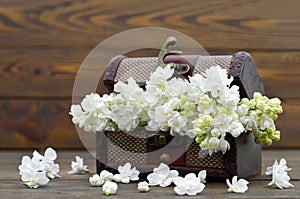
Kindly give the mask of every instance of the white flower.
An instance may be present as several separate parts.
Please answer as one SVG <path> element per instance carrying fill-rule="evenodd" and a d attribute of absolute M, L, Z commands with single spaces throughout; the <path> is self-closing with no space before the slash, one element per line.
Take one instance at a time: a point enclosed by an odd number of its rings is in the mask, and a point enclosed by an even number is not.
<path fill-rule="evenodd" d="M 118 187 L 117 183 L 109 181 L 106 181 L 103 186 L 102 189 L 103 193 L 107 196 L 111 195 L 116 194 Z"/>
<path fill-rule="evenodd" d="M 234 176 L 232 179 L 232 185 L 229 180 L 228 178 L 226 181 L 226 182 L 229 188 L 228 187 L 228 192 L 240 193 L 244 193 L 248 190 L 248 186 L 246 186 L 250 183 L 244 179 L 239 179 L 237 182 L 237 176 Z"/>
<path fill-rule="evenodd" d="M 151 131 L 155 131 L 159 130 L 166 131 L 169 129 L 167 121 L 169 120 L 172 110 L 170 106 L 164 105 L 162 106 L 156 106 L 154 110 L 149 110 L 149 112 L 148 113 L 151 119 L 146 127 L 146 129 Z"/>
<path fill-rule="evenodd" d="M 205 186 L 204 184 L 200 182 L 200 178 L 196 177 L 197 176 L 193 173 L 189 173 L 191 174 L 187 174 L 184 178 L 182 177 L 178 177 L 174 178 L 174 183 L 176 186 L 174 187 L 174 191 L 179 195 L 185 195 L 185 194 L 193 196 L 198 194 L 198 193 L 202 192 Z"/>
<path fill-rule="evenodd" d="M 223 139 L 220 139 L 219 142 L 219 150 L 222 151 L 223 154 L 228 150 L 230 149 L 230 145 L 227 140 Z"/>
<path fill-rule="evenodd" d="M 78 124 L 79 127 L 85 129 L 83 130 L 87 132 L 91 132 L 95 133 L 95 132 L 104 130 L 111 123 L 110 118 L 111 120 L 111 111 L 109 110 L 109 106 L 111 98 L 107 95 L 105 95 L 101 98 L 97 93 L 91 93 L 91 94 L 84 96 L 86 97 L 82 100 L 81 105 L 73 105 L 72 104 L 71 109 L 69 114 L 73 116 L 72 121 L 74 124 Z"/>
<path fill-rule="evenodd" d="M 51 178 L 60 177 L 58 174 L 59 170 L 59 165 L 54 163 L 54 161 L 57 157 L 55 150 L 51 148 L 47 148 L 45 152 L 44 156 L 40 154 L 36 151 L 33 152 L 33 157 L 31 158 L 28 156 L 23 156 L 22 158 L 21 165 L 19 165 L 19 173 L 21 176 L 21 180 L 23 181 L 23 185 L 24 185 L 31 188 L 36 188 L 40 186 L 38 185 L 43 185 L 48 184 L 49 180 L 47 177 Z"/>
<path fill-rule="evenodd" d="M 138 174 L 139 175 L 140 173 L 134 166 L 131 170 L 131 164 L 127 162 L 124 166 L 119 166 L 118 168 L 119 174 L 115 174 L 113 178 L 116 182 L 129 183 L 131 181 L 135 181 L 139 180 Z"/>
<path fill-rule="evenodd" d="M 113 174 L 110 172 L 106 170 L 102 170 L 100 173 L 100 176 L 99 177 L 105 181 L 112 181 L 113 179 Z"/>
<path fill-rule="evenodd" d="M 49 181 L 50 180 L 46 177 L 46 173 L 44 172 L 39 172 L 32 170 L 27 170 L 22 176 L 22 181 L 24 181 L 23 185 L 28 187 L 31 188 L 38 188 L 40 184 L 41 185 L 44 185 L 48 183 Z"/>
<path fill-rule="evenodd" d="M 102 186 L 104 184 L 105 180 L 101 178 L 100 177 L 98 174 L 95 174 L 91 177 L 89 177 L 89 181 L 92 186 Z"/>
<path fill-rule="evenodd" d="M 199 74 L 196 74 L 190 77 L 189 78 L 188 86 L 187 91 L 188 89 L 187 94 L 191 100 L 197 103 L 202 95 L 204 94 L 205 90 L 203 86 L 204 84 L 204 78 L 203 76 Z"/>
<path fill-rule="evenodd" d="M 274 126 L 274 121 L 272 119 L 265 115 L 263 118 L 262 123 L 261 121 L 260 128 L 262 130 L 266 130 L 264 129 L 270 128 Z"/>
<path fill-rule="evenodd" d="M 146 100 L 152 107 L 156 105 L 156 104 L 160 104 L 164 103 L 167 99 L 166 98 L 167 92 L 166 91 L 168 87 L 168 81 L 172 76 L 174 72 L 174 69 L 171 69 L 169 65 L 163 68 L 159 66 L 160 67 L 157 67 L 156 71 L 151 74 L 150 76 L 150 80 L 146 82 L 146 90 L 144 94 Z M 168 93 L 172 93 L 171 91 Z"/>
<path fill-rule="evenodd" d="M 226 90 L 233 80 L 233 79 L 232 75 L 228 80 L 228 75 L 226 69 L 222 69 L 221 67 L 217 65 L 218 66 L 207 68 L 203 74 L 204 77 L 206 77 L 204 80 L 204 87 L 205 91 L 209 91 L 211 93 L 212 97 L 216 98 L 218 96 L 222 94 L 225 94 Z"/>
<path fill-rule="evenodd" d="M 58 174 L 59 170 L 60 172 L 59 165 L 54 163 L 54 159 L 55 161 L 57 157 L 57 154 L 55 150 L 50 147 L 45 150 L 44 156 L 39 153 L 36 151 L 33 152 L 33 156 L 32 161 L 38 163 L 39 165 L 39 170 L 44 171 L 46 171 L 47 176 L 50 178 L 60 177 Z"/>
<path fill-rule="evenodd" d="M 40 171 L 45 168 L 45 165 L 44 164 L 37 161 L 33 161 L 29 156 L 23 156 L 22 158 L 21 165 L 19 165 L 19 173 L 23 179 L 23 175 L 29 171 L 30 170 L 36 171 Z M 22 181 L 26 181 L 24 180 L 22 179 Z"/>
<path fill-rule="evenodd" d="M 138 185 L 137 189 L 141 192 L 146 192 L 150 191 L 149 184 L 145 181 L 141 181 L 143 182 L 139 182 Z"/>
<path fill-rule="evenodd" d="M 101 186 L 107 181 L 112 181 L 113 179 L 113 174 L 106 170 L 102 170 L 100 173 L 100 175 L 96 174 L 95 174 L 91 177 L 89 179 L 90 184 L 93 186 Z"/>
<path fill-rule="evenodd" d="M 76 161 L 75 162 L 73 161 L 71 162 L 71 166 L 72 170 L 67 172 L 69 173 L 67 174 L 75 174 L 86 173 L 90 173 L 89 169 L 88 169 L 87 165 L 84 165 L 83 158 L 82 158 L 78 156 L 75 157 Z"/>
<path fill-rule="evenodd" d="M 201 183 L 206 183 L 206 179 L 205 181 L 206 177 L 206 172 L 207 174 L 206 170 L 201 170 L 198 174 L 198 178 L 199 178 Z"/>
<path fill-rule="evenodd" d="M 141 95 L 143 93 L 143 89 L 139 87 L 139 86 L 136 82 L 132 77 L 131 77 L 127 79 L 128 84 L 120 81 L 118 82 L 114 85 L 114 91 L 119 93 L 123 96 L 125 100 L 128 100 L 137 95 Z"/>
<path fill-rule="evenodd" d="M 165 67 L 158 66 L 155 71 L 156 72 L 153 72 L 150 76 L 150 81 L 147 81 L 147 84 L 159 85 L 162 81 L 166 81 L 172 77 L 174 73 L 174 69 L 171 69 L 169 65 L 168 65 Z"/>
<path fill-rule="evenodd" d="M 187 91 L 188 85 L 186 80 L 185 82 L 182 78 L 178 78 L 174 77 L 167 82 L 164 94 L 168 97 L 178 97 L 184 95 Z"/>
<path fill-rule="evenodd" d="M 277 160 L 275 160 L 273 165 L 266 168 L 266 175 L 273 175 L 273 170 L 277 169 L 275 168 L 278 167 L 280 165 L 282 165 L 285 169 L 285 171 L 290 171 L 291 169 L 292 168 L 288 168 L 287 165 L 287 161 L 283 158 L 282 158 L 279 163 L 279 165 Z"/>
<path fill-rule="evenodd" d="M 158 185 L 162 187 L 166 187 L 170 185 L 175 177 L 178 177 L 178 173 L 179 174 L 177 170 L 170 170 L 170 169 L 166 164 L 162 163 L 156 168 L 154 168 L 153 173 L 149 174 L 147 177 L 150 186 L 154 186 Z"/>
<path fill-rule="evenodd" d="M 286 170 L 288 168 L 284 165 L 280 165 L 279 163 L 279 165 L 274 167 L 272 175 L 272 181 L 266 185 L 266 187 L 270 187 L 275 184 L 278 188 L 282 189 L 287 188 L 292 188 L 295 186 L 289 182 L 290 180 L 290 176 L 289 178 L 288 174 Z"/>
<path fill-rule="evenodd" d="M 60 164 L 51 164 L 47 166 L 47 168 L 46 173 L 48 177 L 53 179 L 53 178 L 57 177 L 61 177 L 62 176 L 58 175 L 59 170 L 60 172 L 59 165 Z"/>

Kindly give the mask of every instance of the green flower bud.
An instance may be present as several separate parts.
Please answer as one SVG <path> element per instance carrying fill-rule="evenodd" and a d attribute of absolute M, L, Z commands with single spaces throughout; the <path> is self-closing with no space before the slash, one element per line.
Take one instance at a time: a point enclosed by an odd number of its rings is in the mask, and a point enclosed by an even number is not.
<path fill-rule="evenodd" d="M 248 105 L 250 101 L 248 98 L 242 98 L 240 103 L 243 104 L 244 104 Z"/>
<path fill-rule="evenodd" d="M 210 126 L 212 123 L 213 118 L 209 115 L 205 115 L 203 118 L 204 123 L 208 126 Z"/>
<path fill-rule="evenodd" d="M 262 97 L 261 93 L 257 92 L 256 91 L 253 95 L 253 98 L 256 99 L 261 98 Z"/>
<path fill-rule="evenodd" d="M 211 130 L 211 135 L 214 137 L 219 137 L 220 135 L 220 133 L 218 129 L 215 128 Z"/>
<path fill-rule="evenodd" d="M 280 139 L 280 134 L 281 134 L 279 130 L 274 131 L 271 135 L 270 133 L 269 138 L 273 139 L 271 140 L 279 141 Z"/>

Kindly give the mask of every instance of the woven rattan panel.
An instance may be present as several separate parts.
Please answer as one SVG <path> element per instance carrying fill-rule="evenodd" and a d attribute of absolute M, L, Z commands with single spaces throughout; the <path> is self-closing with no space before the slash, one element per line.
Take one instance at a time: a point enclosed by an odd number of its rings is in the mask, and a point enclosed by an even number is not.
<path fill-rule="evenodd" d="M 199 144 L 195 143 L 197 142 L 192 142 L 192 143 L 189 147 L 186 152 L 185 163 L 186 166 L 196 167 L 213 168 L 220 169 L 224 169 L 224 157 L 222 153 L 221 152 L 215 153 L 211 156 L 205 152 L 201 152 L 200 149 Z"/>
<path fill-rule="evenodd" d="M 146 135 L 144 132 L 140 131 L 136 131 L 128 133 L 120 132 L 109 132 L 107 133 L 108 143 L 107 142 L 108 148 L 107 155 L 108 159 L 108 163 L 125 163 L 127 162 L 141 164 L 146 163 Z"/>
<path fill-rule="evenodd" d="M 230 65 L 230 64 L 232 57 L 232 55 L 223 55 L 221 56 L 199 56 L 196 62 L 194 70 L 194 74 L 203 72 L 206 69 L 212 67 L 210 66 L 214 66 L 218 65 L 222 67 L 223 68 L 227 69 L 228 72 Z"/>
<path fill-rule="evenodd" d="M 135 58 L 125 59 L 120 63 L 115 79 L 115 81 L 127 81 L 128 77 L 132 77 L 138 82 L 144 82 L 149 79 L 151 73 L 154 72 L 158 64 L 158 58 L 154 57 L 145 57 L 143 58 Z M 219 65 L 223 68 L 227 69 L 228 70 L 230 66 L 231 58 L 232 60 L 232 55 L 223 55 L 221 56 L 199 56 L 199 57 L 196 62 L 194 70 L 194 74 L 203 72 L 206 69 L 212 66 Z"/>
<path fill-rule="evenodd" d="M 155 71 L 158 65 L 158 58 L 154 57 L 150 57 L 148 58 L 135 58 L 125 59 L 120 63 L 115 79 L 115 81 L 119 81 L 119 80 L 123 81 L 127 81 L 128 77 L 133 77 L 136 81 L 137 82 L 144 82 L 149 79 L 151 73 Z"/>

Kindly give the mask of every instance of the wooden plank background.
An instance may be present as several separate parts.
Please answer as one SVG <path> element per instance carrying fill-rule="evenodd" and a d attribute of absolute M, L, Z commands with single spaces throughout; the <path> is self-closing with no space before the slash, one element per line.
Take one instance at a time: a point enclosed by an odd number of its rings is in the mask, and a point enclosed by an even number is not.
<path fill-rule="evenodd" d="M 109 37 L 122 31 L 134 28 L 149 26 L 167 28 L 179 31 L 195 39 L 211 54 L 231 54 L 240 50 L 245 50 L 251 53 L 254 59 L 265 86 L 266 94 L 271 97 L 278 96 L 283 100 L 284 113 L 277 122 L 279 128 L 282 132 L 282 138 L 280 142 L 274 144 L 273 147 L 300 147 L 300 132 L 298 125 L 300 106 L 300 83 L 299 79 L 300 71 L 300 1 L 286 0 L 269 0 L 261 1 L 257 0 L 207 1 L 188 0 L 184 1 L 158 0 L 147 1 L 143 0 L 136 1 L 124 0 L 53 0 L 49 1 L 31 0 L 22 1 L 18 0 L 1 0 L 0 6 L 0 148 L 43 148 L 50 145 L 57 148 L 83 148 L 68 114 L 71 103 L 72 89 L 76 73 L 81 63 L 90 51 L 99 43 Z M 105 63 L 99 63 L 104 71 Z"/>

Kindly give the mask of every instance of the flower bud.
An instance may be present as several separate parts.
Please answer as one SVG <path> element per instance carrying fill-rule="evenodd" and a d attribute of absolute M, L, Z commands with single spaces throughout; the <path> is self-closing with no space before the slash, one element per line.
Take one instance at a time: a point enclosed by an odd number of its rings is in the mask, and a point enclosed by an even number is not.
<path fill-rule="evenodd" d="M 115 194 L 118 188 L 118 187 L 117 183 L 109 181 L 106 181 L 103 186 L 102 189 L 103 193 L 108 196 L 111 195 Z"/>
<path fill-rule="evenodd" d="M 215 137 L 219 137 L 220 135 L 220 131 L 217 129 L 215 128 L 211 130 L 211 135 Z"/>
<path fill-rule="evenodd" d="M 210 147 L 211 148 L 216 148 L 219 144 L 219 139 L 215 137 L 211 137 L 208 142 L 208 144 Z"/>
<path fill-rule="evenodd" d="M 138 184 L 138 188 L 137 189 L 141 192 L 146 192 L 150 191 L 149 184 L 145 181 L 140 182 Z"/>
<path fill-rule="evenodd" d="M 228 141 L 227 141 L 224 139 L 220 139 L 219 142 L 219 148 L 223 153 L 223 154 L 228 150 L 230 149 L 230 145 L 229 145 Z"/>

